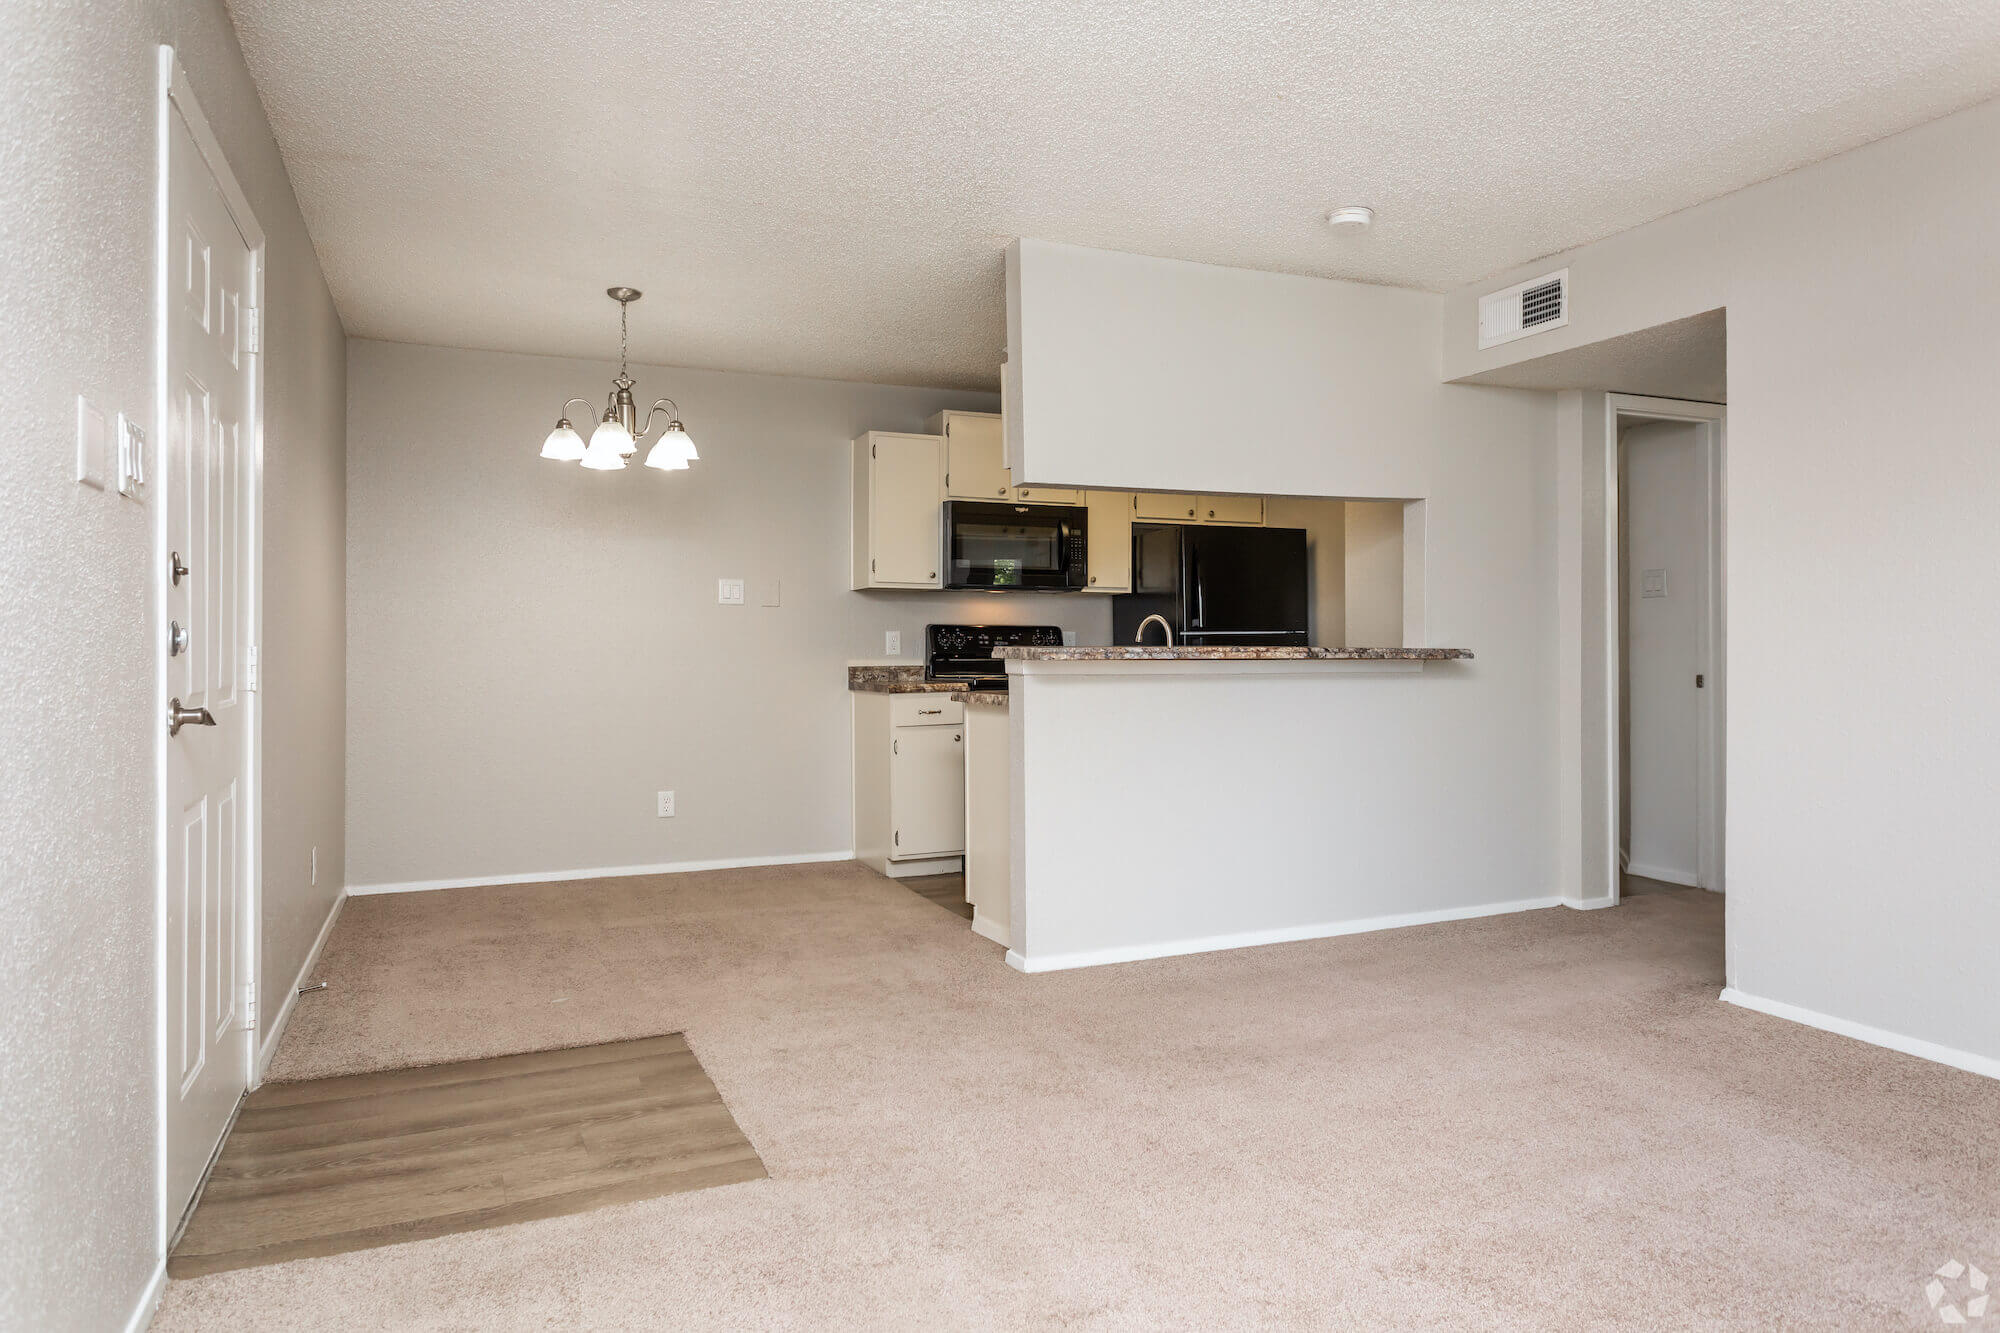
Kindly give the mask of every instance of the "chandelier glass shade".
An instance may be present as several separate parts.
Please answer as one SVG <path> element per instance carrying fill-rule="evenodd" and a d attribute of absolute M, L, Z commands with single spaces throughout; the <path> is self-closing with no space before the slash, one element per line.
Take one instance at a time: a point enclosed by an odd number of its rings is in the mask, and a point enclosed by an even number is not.
<path fill-rule="evenodd" d="M 638 450 L 639 442 L 652 432 L 655 416 L 665 409 L 665 428 L 645 459 L 646 467 L 669 471 L 686 469 L 699 457 L 671 399 L 655 400 L 641 423 L 632 390 L 636 383 L 628 374 L 628 305 L 643 294 L 629 287 L 608 288 L 607 294 L 620 304 L 621 336 L 620 372 L 614 380 L 601 417 L 592 429 L 587 446 L 567 415 L 569 405 L 580 402 L 589 409 L 589 400 L 573 398 L 564 404 L 564 412 L 542 444 L 540 455 L 543 459 L 580 463 L 585 469 L 601 471 L 623 470 Z"/>

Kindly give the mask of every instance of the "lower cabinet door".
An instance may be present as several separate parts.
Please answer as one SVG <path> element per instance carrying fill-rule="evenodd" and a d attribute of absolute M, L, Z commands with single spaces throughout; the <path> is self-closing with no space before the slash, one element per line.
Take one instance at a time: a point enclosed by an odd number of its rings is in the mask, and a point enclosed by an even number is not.
<path fill-rule="evenodd" d="M 962 855 L 965 846 L 964 765 L 963 724 L 893 727 L 890 786 L 892 834 L 890 860 Z"/>

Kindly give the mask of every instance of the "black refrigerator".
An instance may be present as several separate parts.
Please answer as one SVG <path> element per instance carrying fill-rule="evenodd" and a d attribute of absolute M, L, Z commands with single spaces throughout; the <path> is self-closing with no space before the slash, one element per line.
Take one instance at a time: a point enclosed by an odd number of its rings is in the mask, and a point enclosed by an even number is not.
<path fill-rule="evenodd" d="M 1309 641 L 1309 567 L 1306 532 L 1301 529 L 1164 524 L 1133 526 L 1133 593 L 1113 596 L 1114 643 L 1132 645 L 1142 620 L 1157 613 L 1172 627 L 1174 642 L 1195 645 L 1307 645 Z M 1164 641 L 1156 626 L 1148 626 L 1146 641 L 1155 645 Z"/>

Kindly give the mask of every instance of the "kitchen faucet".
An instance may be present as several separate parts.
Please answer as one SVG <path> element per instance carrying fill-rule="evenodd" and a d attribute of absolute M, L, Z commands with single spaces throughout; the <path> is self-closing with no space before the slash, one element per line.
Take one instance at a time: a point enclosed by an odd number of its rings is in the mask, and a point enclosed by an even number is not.
<path fill-rule="evenodd" d="M 1142 644 L 1145 631 L 1148 625 L 1157 621 L 1166 637 L 1165 646 L 1173 647 L 1173 632 L 1171 627 L 1164 617 L 1156 613 L 1148 616 L 1141 621 L 1135 633 L 1134 644 L 1138 645 Z"/>

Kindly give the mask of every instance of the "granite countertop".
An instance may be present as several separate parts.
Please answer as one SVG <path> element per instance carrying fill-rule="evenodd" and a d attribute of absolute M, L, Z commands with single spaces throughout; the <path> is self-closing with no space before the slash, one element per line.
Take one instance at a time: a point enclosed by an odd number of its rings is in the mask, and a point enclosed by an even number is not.
<path fill-rule="evenodd" d="M 850 691 L 881 693 L 950 693 L 964 688 L 962 682 L 925 680 L 922 665 L 850 665 L 848 669 L 848 687 Z"/>
<path fill-rule="evenodd" d="M 1056 647 L 1000 646 L 995 653 L 1001 659 L 1041 661 L 1214 660 L 1434 661 L 1471 659 L 1475 655 L 1469 650 L 1445 648 L 1352 648 L 1238 645 L 1208 646 L 1117 645 Z"/>
<path fill-rule="evenodd" d="M 1005 708 L 1009 702 L 1009 692 L 1001 689 L 981 690 L 961 689 L 953 692 L 949 697 L 954 701 L 970 706 L 993 708 Z"/>

